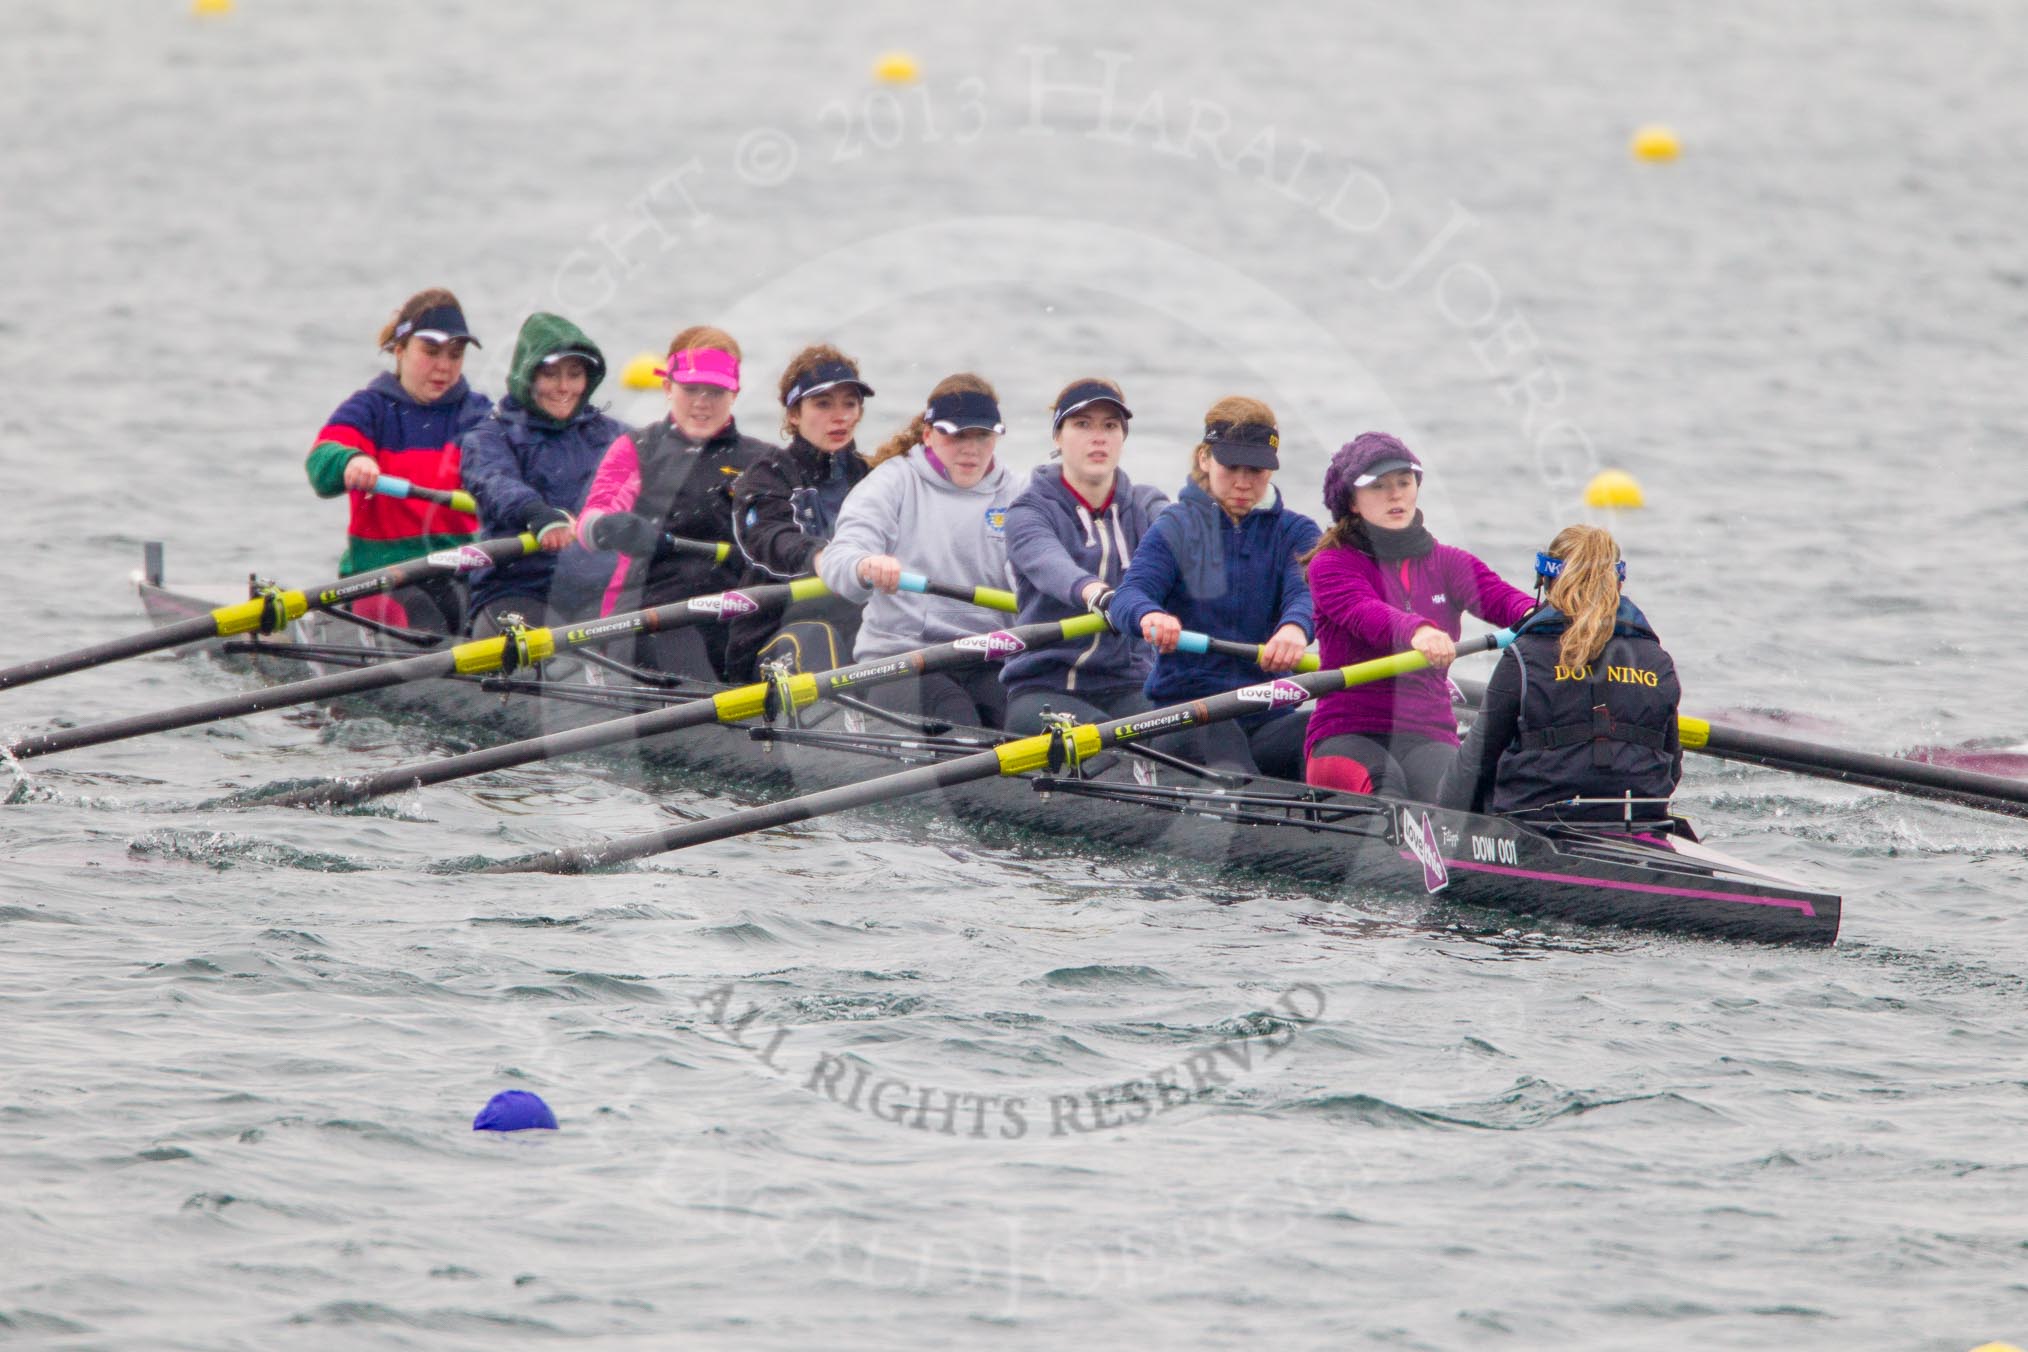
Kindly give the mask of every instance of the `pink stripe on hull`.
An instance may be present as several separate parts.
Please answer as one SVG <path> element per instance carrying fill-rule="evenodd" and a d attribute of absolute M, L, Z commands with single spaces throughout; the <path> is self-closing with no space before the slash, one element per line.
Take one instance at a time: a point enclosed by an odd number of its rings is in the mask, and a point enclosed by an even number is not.
<path fill-rule="evenodd" d="M 1461 869 L 1548 882 L 1571 883 L 1618 890 L 1793 909 L 1813 918 L 1817 915 L 1812 904 L 1806 900 L 1721 892 L 1621 881 L 1574 875 L 1564 875 L 1481 863 L 1446 859 L 1446 866 L 1452 870 Z M 1410 862 L 1416 862 L 1412 853 L 1400 850 L 1400 858 Z"/>

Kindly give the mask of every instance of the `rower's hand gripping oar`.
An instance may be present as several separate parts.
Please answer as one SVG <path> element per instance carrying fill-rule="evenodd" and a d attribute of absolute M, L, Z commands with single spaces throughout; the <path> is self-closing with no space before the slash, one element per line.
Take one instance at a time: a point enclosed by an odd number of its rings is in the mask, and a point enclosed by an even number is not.
<path fill-rule="evenodd" d="M 475 499 L 464 490 L 443 490 L 420 486 L 400 477 L 384 474 L 377 477 L 369 493 L 395 498 L 405 498 L 428 502 L 470 515 L 478 516 L 479 508 Z"/>
<path fill-rule="evenodd" d="M 565 627 L 520 629 L 414 657 L 207 701 L 164 712 L 26 736 L 0 749 L 8 756 L 21 759 L 219 721 L 261 711 L 335 699 L 421 680 L 519 670 L 548 660 L 558 652 L 610 643 L 629 636 L 780 611 L 795 602 L 831 595 L 820 579 L 812 578 L 697 597 L 648 610 L 630 612 Z M 922 592 L 968 600 L 985 589 L 956 588 L 919 579 Z M 456 553 L 477 548 L 463 545 Z"/>
<path fill-rule="evenodd" d="M 124 659 L 201 641 L 250 633 L 273 634 L 311 610 L 324 610 L 422 581 L 487 568 L 540 551 L 534 535 L 519 536 L 464 545 L 304 590 L 270 589 L 250 600 L 214 609 L 207 614 L 126 637 L 0 670 L 0 689 L 23 685 Z"/>
<path fill-rule="evenodd" d="M 1328 669 L 1244 687 L 1204 699 L 1097 724 L 1077 724 L 1065 730 L 1016 739 L 983 752 L 871 780 L 580 849 L 552 851 L 492 865 L 481 872 L 574 872 L 683 848 L 999 776 L 1019 775 L 1051 768 L 1053 757 L 1076 763 L 1128 742 L 1305 702 L 1313 697 L 1423 669 L 1429 664 L 1423 654 L 1411 650 L 1347 667 Z M 1458 643 L 1459 655 L 1505 646 L 1513 640 L 1512 631 L 1502 630 Z"/>

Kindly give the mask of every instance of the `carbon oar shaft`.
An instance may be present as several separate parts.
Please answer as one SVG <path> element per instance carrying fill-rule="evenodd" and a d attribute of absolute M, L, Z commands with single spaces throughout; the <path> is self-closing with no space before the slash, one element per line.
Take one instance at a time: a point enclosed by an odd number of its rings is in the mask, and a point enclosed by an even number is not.
<path fill-rule="evenodd" d="M 1678 715 L 1679 736 L 1685 750 L 1808 777 L 1855 784 L 2019 816 L 2028 816 L 2028 783 L 2019 780 L 1737 729 L 1689 715 Z M 1484 683 L 1466 680 L 1457 684 L 1474 703 L 1483 702 Z"/>
<path fill-rule="evenodd" d="M 336 580 L 313 589 L 281 591 L 224 607 L 181 622 L 0 670 L 0 689 L 24 685 L 127 658 L 206 640 L 256 632 L 274 632 L 311 610 L 323 610 L 432 578 L 473 571 L 536 552 L 539 547 L 531 534 L 512 539 L 491 540 L 431 554 L 374 571 Z"/>
<path fill-rule="evenodd" d="M 984 752 L 867 781 L 579 849 L 551 851 L 490 866 L 482 873 L 574 872 L 715 841 L 985 779 L 1029 773 L 1050 767 L 1052 751 L 1060 749 L 1056 733 L 1014 739 Z M 1315 696 L 1422 669 L 1428 661 L 1411 650 L 1348 667 L 1330 669 L 1241 688 L 1204 699 L 1098 724 L 1081 724 L 1071 729 L 1062 748 L 1080 761 L 1125 743 L 1303 702 Z M 1505 630 L 1458 643 L 1459 655 L 1505 645 L 1513 636 Z"/>
<path fill-rule="evenodd" d="M 770 684 L 755 683 L 720 692 L 709 699 L 609 720 L 446 758 L 399 767 L 361 778 L 314 785 L 258 800 L 260 806 L 350 805 L 372 798 L 715 723 L 739 723 L 765 714 Z M 788 701 L 798 710 L 829 696 L 923 674 L 1011 656 L 1030 647 L 1086 637 L 1107 628 L 1102 616 L 1085 615 L 964 638 L 923 650 L 787 679 Z"/>
<path fill-rule="evenodd" d="M 222 698 L 159 713 L 24 737 L 4 748 L 6 754 L 23 759 L 159 732 L 194 726 L 261 711 L 333 699 L 420 680 L 514 669 L 548 660 L 558 651 L 602 645 L 630 636 L 779 611 L 796 602 L 831 595 L 820 579 L 812 577 L 755 588 L 729 591 L 563 627 L 529 629 L 524 632 L 525 649 L 506 636 L 470 641 L 440 652 Z M 903 589 L 951 593 L 924 579 L 904 576 Z"/>
<path fill-rule="evenodd" d="M 943 597 L 1009 613 L 1019 610 L 1015 593 L 1003 589 L 954 586 L 935 582 L 917 573 L 903 572 L 900 590 Z M 661 538 L 663 546 L 672 552 L 710 558 L 719 563 L 725 563 L 735 547 L 730 543 L 692 539 L 665 533 Z"/>
<path fill-rule="evenodd" d="M 4 748 L 8 755 L 24 759 L 276 709 L 329 700 L 416 681 L 458 675 L 476 675 L 546 661 L 558 651 L 605 644 L 627 637 L 784 608 L 792 602 L 829 594 L 819 580 L 807 580 L 699 597 L 644 611 L 636 611 L 568 627 L 530 629 L 525 632 L 525 651 L 507 635 L 461 643 L 443 651 L 220 698 L 163 712 L 24 737 Z"/>
<path fill-rule="evenodd" d="M 1683 746 L 1720 758 L 1756 764 L 1793 773 L 1901 792 L 2028 817 L 2028 784 L 2015 779 L 1739 730 L 1686 716 L 1679 719 Z"/>

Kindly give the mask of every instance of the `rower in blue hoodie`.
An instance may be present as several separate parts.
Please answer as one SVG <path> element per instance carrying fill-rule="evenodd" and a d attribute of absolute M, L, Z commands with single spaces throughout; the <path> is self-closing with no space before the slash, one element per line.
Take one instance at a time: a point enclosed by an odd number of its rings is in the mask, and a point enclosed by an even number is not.
<path fill-rule="evenodd" d="M 1169 499 L 1159 489 L 1135 484 L 1118 468 L 1131 415 L 1118 384 L 1090 377 L 1071 383 L 1058 396 L 1053 415 L 1054 460 L 1036 468 L 1026 489 L 1007 511 L 1005 548 L 1015 575 L 1020 625 L 1059 621 L 1092 609 L 1102 614 L 1137 550 Z M 1137 634 L 1104 632 L 1090 638 L 1031 648 L 1007 660 L 1000 673 L 1008 696 L 1006 729 L 1023 735 L 1041 731 L 1043 710 L 1073 714 L 1081 721 L 1102 721 L 1149 709 L 1143 688 L 1154 666 L 1154 652 Z"/>
<path fill-rule="evenodd" d="M 1270 481 L 1278 466 L 1279 435 L 1271 408 L 1257 400 L 1235 396 L 1220 400 L 1206 413 L 1203 439 L 1193 451 L 1191 478 L 1143 541 L 1107 610 L 1114 629 L 1146 638 L 1160 654 L 1145 691 L 1157 707 L 1262 683 L 1298 665 L 1312 637 L 1312 599 L 1301 560 L 1322 535 L 1314 520 L 1286 508 Z M 1262 713 L 1193 730 L 1165 744 L 1178 754 L 1223 768 L 1301 780 L 1304 721 L 1272 700 L 1264 700 Z M 1216 653 L 1192 654 L 1176 650 L 1184 628 L 1264 648 L 1260 664 Z"/>

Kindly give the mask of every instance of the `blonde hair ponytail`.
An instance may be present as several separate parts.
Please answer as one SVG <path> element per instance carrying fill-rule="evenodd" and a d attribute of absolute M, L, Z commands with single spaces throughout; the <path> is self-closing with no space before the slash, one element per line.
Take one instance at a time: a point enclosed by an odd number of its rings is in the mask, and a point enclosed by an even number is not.
<path fill-rule="evenodd" d="M 924 416 L 919 411 L 903 429 L 891 437 L 866 459 L 870 467 L 875 467 L 904 453 L 923 440 L 926 428 Z M 957 373 L 945 378 L 934 387 L 925 404 L 947 394 L 960 393 L 982 394 L 997 401 L 997 393 L 984 378 L 972 373 Z"/>
<path fill-rule="evenodd" d="M 1569 620 L 1559 645 L 1559 664 L 1574 669 L 1592 662 L 1602 654 L 1614 628 L 1621 593 L 1616 566 L 1622 555 L 1610 532 L 1597 526 L 1575 525 L 1560 531 L 1546 552 L 1565 563 L 1562 572 L 1550 584 L 1546 600 Z"/>

